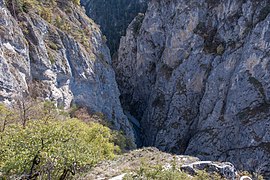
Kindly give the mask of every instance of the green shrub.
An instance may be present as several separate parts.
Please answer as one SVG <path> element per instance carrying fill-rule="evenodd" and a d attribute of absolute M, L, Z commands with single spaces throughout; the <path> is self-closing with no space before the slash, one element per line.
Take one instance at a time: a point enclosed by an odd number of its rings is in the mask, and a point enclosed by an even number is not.
<path fill-rule="evenodd" d="M 87 124 L 77 119 L 70 119 L 63 121 L 55 120 L 37 120 L 28 122 L 25 128 L 20 125 L 15 123 L 6 127 L 5 131 L 1 132 L 0 151 L 0 172 L 6 177 L 14 176 L 15 175 L 21 178 L 29 178 L 60 179 L 65 178 L 70 174 L 74 175 L 81 167 L 91 166 L 104 159 L 109 159 L 114 157 L 114 152 L 119 149 L 111 142 L 112 136 L 110 129 L 99 124 L 95 123 Z"/>
<path fill-rule="evenodd" d="M 49 43 L 48 41 L 48 46 L 52 49 L 56 51 L 60 49 L 59 45 L 51 41 Z"/>
<path fill-rule="evenodd" d="M 107 42 L 107 38 L 104 34 L 102 37 L 102 42 L 105 43 Z"/>
<path fill-rule="evenodd" d="M 51 8 L 50 8 L 43 7 L 41 11 L 40 12 L 40 16 L 49 23 L 53 22 L 52 21 L 52 19 L 53 13 Z"/>
<path fill-rule="evenodd" d="M 39 10 L 40 6 L 38 1 L 36 0 L 13 0 L 15 1 L 6 0 L 7 7 L 11 10 L 11 12 L 15 14 L 15 13 L 19 13 L 23 12 L 27 13 L 32 9 Z"/>
<path fill-rule="evenodd" d="M 210 180 L 209 174 L 204 171 L 197 171 L 196 173 L 196 177 L 193 179 L 198 180 Z"/>
<path fill-rule="evenodd" d="M 14 118 L 14 114 L 11 109 L 7 108 L 5 105 L 1 104 L 0 105 L 0 131 L 3 132 L 4 132 L 6 127 L 11 123 L 12 123 L 12 122 Z"/>
<path fill-rule="evenodd" d="M 80 0 L 72 0 L 74 4 L 79 5 L 80 5 Z"/>
<path fill-rule="evenodd" d="M 113 140 L 114 144 L 118 146 L 120 149 L 122 154 L 123 153 L 128 152 L 130 150 L 135 149 L 135 145 L 131 138 L 127 136 L 126 135 L 123 131 L 114 130 L 113 132 L 112 130 Z"/>
<path fill-rule="evenodd" d="M 53 55 L 48 51 L 48 55 L 50 62 L 52 65 L 55 64 L 55 59 Z"/>
<path fill-rule="evenodd" d="M 165 169 L 160 165 L 154 166 L 150 166 L 143 164 L 142 164 L 138 171 L 134 173 L 130 173 L 125 176 L 124 179 L 125 180 L 143 180 L 147 179 L 152 180 L 189 180 L 191 179 L 189 175 L 181 171 L 180 171 L 173 169 Z"/>

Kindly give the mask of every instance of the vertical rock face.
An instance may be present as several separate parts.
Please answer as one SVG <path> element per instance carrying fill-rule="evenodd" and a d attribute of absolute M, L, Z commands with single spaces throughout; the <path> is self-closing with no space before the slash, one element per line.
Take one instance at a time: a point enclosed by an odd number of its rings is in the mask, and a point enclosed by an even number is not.
<path fill-rule="evenodd" d="M 81 4 L 85 7 L 87 15 L 95 20 L 99 24 L 101 25 L 101 30 L 106 36 L 108 40 L 108 45 L 111 51 L 111 54 L 113 54 L 117 51 L 119 44 L 120 39 L 125 33 L 126 29 L 130 23 L 137 14 L 141 12 L 142 13 L 146 11 L 147 4 L 148 0 L 92 0 L 81 0 Z"/>
<path fill-rule="evenodd" d="M 162 150 L 177 153 L 183 153 L 193 155 L 203 159 L 212 160 L 216 159 L 233 162 L 240 168 L 262 172 L 269 177 L 270 173 L 270 41 L 270 0 L 255 1 L 251 0 L 223 0 L 219 1 L 203 0 L 151 0 L 145 17 L 139 16 L 130 24 L 126 36 L 121 39 L 118 59 L 114 61 L 123 107 L 141 122 L 143 145 L 155 146 Z"/>
<path fill-rule="evenodd" d="M 111 60 L 109 50 L 102 39 L 102 33 L 94 22 L 86 16 L 80 7 L 69 2 L 58 0 L 52 5 L 45 0 L 31 6 L 27 3 L 21 11 L 17 4 L 14 9 L 12 4 L 4 4 L 2 0 L 0 2 L 0 100 L 6 102 L 11 102 L 17 96 L 25 95 L 29 94 L 34 97 L 39 97 L 55 101 L 59 106 L 70 107 L 71 104 L 87 107 L 90 111 L 104 113 L 114 125 L 116 129 L 123 129 L 128 135 L 133 136 L 132 130 L 127 118 L 123 113 L 119 99 L 120 94 L 115 79 L 115 75 L 111 65 Z M 41 12 L 37 12 L 39 8 L 44 8 Z"/>

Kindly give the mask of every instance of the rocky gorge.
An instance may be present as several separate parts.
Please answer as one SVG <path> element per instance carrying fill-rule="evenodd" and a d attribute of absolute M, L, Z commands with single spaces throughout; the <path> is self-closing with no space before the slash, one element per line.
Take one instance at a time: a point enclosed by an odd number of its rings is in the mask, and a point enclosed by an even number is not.
<path fill-rule="evenodd" d="M 143 13 L 146 11 L 147 5 L 148 0 L 104 0 L 94 1 L 96 0 L 81 0 L 81 4 L 85 7 L 86 13 L 88 16 L 92 18 L 95 22 L 99 24 L 102 31 L 106 37 L 108 41 L 107 43 L 113 56 L 117 51 L 119 46 L 121 36 L 124 36 L 127 28 L 131 21 L 136 17 L 138 13 Z"/>
<path fill-rule="evenodd" d="M 102 113 L 116 130 L 122 131 L 140 147 L 155 147 L 164 152 L 176 154 L 180 159 L 195 156 L 193 163 L 198 160 L 228 162 L 233 163 L 237 169 L 263 174 L 266 179 L 270 177 L 270 25 L 270 0 L 262 0 L 150 0 L 146 11 L 146 1 L 100 1 L 80 0 L 85 10 L 75 1 L 57 0 L 47 0 L 37 1 L 25 0 L 23 4 L 17 4 L 12 1 L 0 0 L 0 101 L 10 105 L 18 99 L 22 99 L 27 96 L 51 100 L 59 107 L 68 108 L 74 105 L 87 108 L 90 113 Z M 106 45 L 106 39 L 97 25 L 90 17 L 97 21 L 106 35 L 110 49 Z M 148 149 L 144 155 L 161 153 L 156 149 Z M 101 174 L 94 172 L 88 177 L 97 177 Z M 165 154 L 168 159 L 173 159 L 171 155 Z M 104 167 L 115 168 L 105 163 Z M 109 49 L 112 53 L 117 52 L 112 58 Z"/>
<path fill-rule="evenodd" d="M 118 53 L 118 59 L 114 59 L 113 63 L 116 73 L 116 78 L 119 86 L 123 108 L 140 122 L 141 134 L 141 145 L 146 146 L 154 146 L 164 151 L 179 154 L 193 155 L 206 160 L 212 160 L 229 161 L 235 164 L 238 168 L 262 172 L 269 177 L 270 173 L 270 114 L 269 103 L 270 93 L 269 89 L 270 31 L 270 0 L 257 1 L 249 0 L 223 0 L 219 1 L 203 0 L 153 0 L 148 5 L 147 14 L 137 16 L 129 26 L 125 37 L 121 38 L 120 47 Z"/>

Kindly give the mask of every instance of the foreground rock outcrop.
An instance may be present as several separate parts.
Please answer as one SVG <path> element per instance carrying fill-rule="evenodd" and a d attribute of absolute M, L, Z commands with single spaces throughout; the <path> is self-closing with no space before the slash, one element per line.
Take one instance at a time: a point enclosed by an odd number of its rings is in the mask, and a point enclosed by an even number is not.
<path fill-rule="evenodd" d="M 224 0 L 220 1 L 202 0 L 152 0 L 145 15 L 140 15 L 130 24 L 126 36 L 121 39 L 118 57 L 113 63 L 116 71 L 123 107 L 140 122 L 142 145 L 157 147 L 162 150 L 179 154 L 193 155 L 205 160 L 216 160 L 229 161 L 235 164 L 237 168 L 256 171 L 270 178 L 270 52 L 270 11 L 269 0 L 256 1 L 250 0 Z"/>
<path fill-rule="evenodd" d="M 89 171 L 86 175 L 78 177 L 78 179 L 83 180 L 94 179 L 99 180 L 106 179 L 115 180 L 130 179 L 128 180 L 137 179 L 178 179 L 173 172 L 177 172 L 182 173 L 181 180 L 204 179 L 215 179 L 238 180 L 242 177 L 240 172 L 237 171 L 231 163 L 226 162 L 222 162 L 201 161 L 196 157 L 180 155 L 174 155 L 167 153 L 162 152 L 155 148 L 144 148 L 142 149 L 138 149 L 122 155 L 110 161 L 105 161 L 98 164 Z M 170 176 L 156 176 L 154 175 L 162 172 L 163 171 L 167 171 L 173 174 Z M 143 176 L 147 174 L 147 177 Z"/>
<path fill-rule="evenodd" d="M 104 114 L 112 123 L 115 128 L 123 130 L 131 137 L 133 137 L 132 129 L 127 119 L 122 110 L 119 99 L 119 91 L 115 79 L 115 75 L 111 65 L 111 60 L 109 50 L 102 39 L 102 33 L 94 22 L 86 16 L 84 12 L 79 5 L 75 5 L 72 1 L 59 0 L 25 1 L 6 1 L 0 0 L 0 101 L 8 103 L 28 95 L 51 100 L 56 102 L 58 106 L 69 107 L 73 104 L 80 106 L 87 107 L 89 111 L 94 113 L 99 112 Z"/>
<path fill-rule="evenodd" d="M 148 0 L 97 0 L 81 0 L 81 4 L 85 7 L 87 15 L 95 20 L 101 27 L 102 32 L 106 35 L 108 41 L 107 43 L 110 49 L 112 54 L 116 53 L 118 49 L 121 36 L 125 35 L 125 32 L 128 26 L 133 19 L 139 13 L 143 13 L 146 11 L 147 5 Z"/>

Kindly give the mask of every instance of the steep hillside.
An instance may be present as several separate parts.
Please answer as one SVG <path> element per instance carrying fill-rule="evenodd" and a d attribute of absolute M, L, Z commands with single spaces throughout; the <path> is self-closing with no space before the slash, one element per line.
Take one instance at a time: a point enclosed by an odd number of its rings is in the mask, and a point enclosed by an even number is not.
<path fill-rule="evenodd" d="M 117 50 L 119 46 L 119 43 L 121 36 L 125 35 L 126 30 L 128 26 L 135 16 L 139 13 L 144 13 L 146 10 L 148 0 L 105 0 L 81 0 L 81 4 L 85 7 L 87 15 L 95 20 L 101 27 L 102 32 L 106 35 L 108 41 L 108 45 L 111 51 L 111 54 L 114 54 Z"/>
<path fill-rule="evenodd" d="M 117 75 L 117 79 L 121 95 L 121 99 L 124 109 L 140 121 L 142 144 L 146 146 L 155 146 L 162 150 L 179 154 L 189 154 L 205 160 L 219 160 L 232 162 L 239 168 L 261 172 L 270 178 L 270 65 L 270 14 L 269 0 L 256 1 L 252 0 L 223 0 L 219 1 L 203 0 L 151 0 L 146 15 L 140 15 L 129 26 L 126 36 L 122 38 L 118 54 L 119 58 L 113 62 Z"/>
<path fill-rule="evenodd" d="M 8 1 L 0 0 L 0 89 L 0 101 L 9 103 L 29 95 L 34 98 L 38 97 L 55 101 L 59 107 L 69 107 L 74 104 L 78 106 L 88 107 L 88 111 L 102 113 L 111 121 L 115 128 L 124 130 L 129 136 L 133 136 L 132 129 L 127 119 L 122 110 L 119 99 L 119 91 L 115 79 L 115 75 L 111 65 L 111 60 L 109 50 L 102 38 L 102 34 L 97 25 L 90 19 L 86 15 L 79 5 L 77 1 L 55 0 L 24 0 Z"/>

